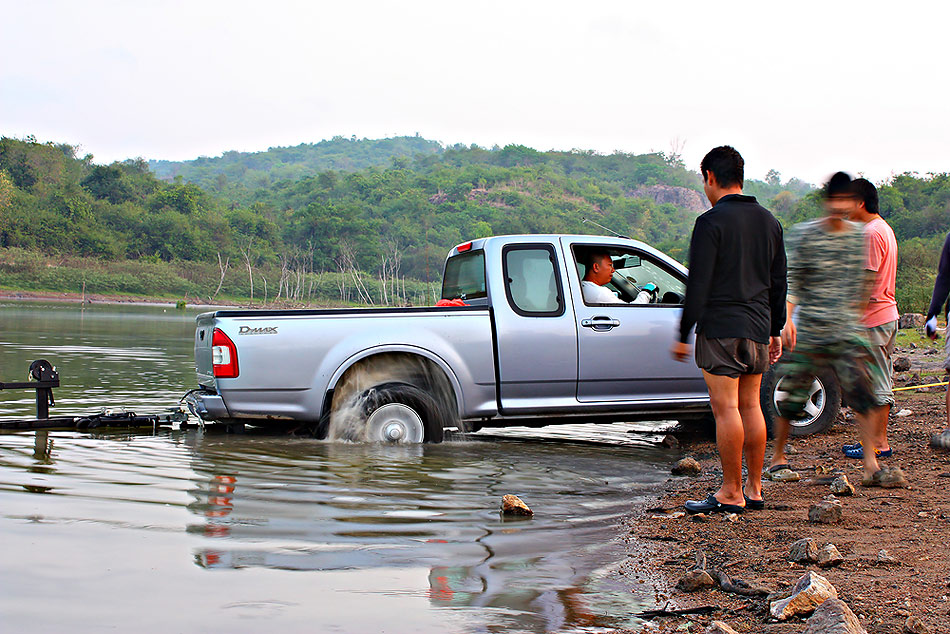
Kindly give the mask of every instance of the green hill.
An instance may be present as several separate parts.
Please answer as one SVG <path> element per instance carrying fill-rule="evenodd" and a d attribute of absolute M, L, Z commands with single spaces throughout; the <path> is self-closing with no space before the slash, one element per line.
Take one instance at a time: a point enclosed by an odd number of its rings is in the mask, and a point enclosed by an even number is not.
<path fill-rule="evenodd" d="M 339 139 L 251 154 L 227 153 L 221 157 L 173 164 L 132 160 L 100 166 L 68 145 L 0 138 L 0 285 L 8 288 L 77 291 L 84 280 L 88 291 L 263 300 L 288 299 L 297 302 L 419 303 L 433 301 L 445 253 L 451 246 L 471 238 L 504 233 L 603 233 L 592 222 L 650 243 L 682 260 L 696 214 L 705 208 L 698 174 L 686 168 L 677 157 L 659 153 L 602 155 L 591 152 L 542 152 L 519 145 L 490 149 L 459 145 L 447 147 L 416 137 L 375 140 Z M 926 301 L 947 218 L 948 176 L 903 175 L 882 187 L 883 212 L 901 240 L 901 309 L 920 309 Z M 812 187 L 794 178 L 784 183 L 774 172 L 767 181 L 748 181 L 745 190 L 759 197 L 786 224 L 820 213 L 820 202 Z"/>

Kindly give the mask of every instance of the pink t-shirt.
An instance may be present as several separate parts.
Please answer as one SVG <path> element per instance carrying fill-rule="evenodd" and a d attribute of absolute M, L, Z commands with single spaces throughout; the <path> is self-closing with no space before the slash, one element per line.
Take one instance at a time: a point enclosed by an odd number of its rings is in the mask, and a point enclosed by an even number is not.
<path fill-rule="evenodd" d="M 900 319 L 895 298 L 897 259 L 897 245 L 894 232 L 886 222 L 878 216 L 865 225 L 866 269 L 875 272 L 869 303 L 862 319 L 862 325 L 867 328 L 879 326 Z"/>

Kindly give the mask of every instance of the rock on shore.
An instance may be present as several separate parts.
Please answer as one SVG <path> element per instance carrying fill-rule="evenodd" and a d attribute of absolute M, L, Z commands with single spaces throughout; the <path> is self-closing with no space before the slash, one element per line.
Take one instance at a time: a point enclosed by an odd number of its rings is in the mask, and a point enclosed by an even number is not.
<path fill-rule="evenodd" d="M 837 591 L 827 579 L 810 570 L 798 580 L 792 590 L 792 594 L 787 598 L 771 602 L 770 611 L 772 616 L 780 620 L 785 620 L 794 616 L 809 614 L 828 599 L 838 599 Z"/>

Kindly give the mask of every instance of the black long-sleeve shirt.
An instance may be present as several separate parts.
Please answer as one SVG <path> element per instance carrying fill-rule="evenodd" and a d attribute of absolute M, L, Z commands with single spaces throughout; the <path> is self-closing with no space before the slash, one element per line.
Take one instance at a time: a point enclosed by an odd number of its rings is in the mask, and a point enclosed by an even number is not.
<path fill-rule="evenodd" d="M 946 302 L 950 293 L 950 234 L 948 234 L 943 247 L 939 261 L 938 268 L 938 274 L 936 278 L 931 301 L 927 316 L 927 320 L 939 314 Z"/>
<path fill-rule="evenodd" d="M 770 336 L 779 336 L 785 324 L 787 283 L 786 278 L 786 257 L 781 224 L 751 196 L 732 194 L 721 198 L 714 207 L 697 218 L 690 243 L 689 268 L 685 302 L 680 325 L 680 341 L 685 342 L 693 325 L 708 338 L 745 338 L 768 344 Z"/>

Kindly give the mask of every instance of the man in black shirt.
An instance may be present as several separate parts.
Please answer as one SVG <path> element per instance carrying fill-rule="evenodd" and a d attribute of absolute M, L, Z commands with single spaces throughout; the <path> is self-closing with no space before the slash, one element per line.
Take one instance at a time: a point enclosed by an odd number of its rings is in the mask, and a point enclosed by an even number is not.
<path fill-rule="evenodd" d="M 942 311 L 945 321 L 947 318 L 947 311 L 945 307 L 950 293 L 950 233 L 945 240 L 938 265 L 938 274 L 935 282 L 925 328 L 926 335 L 932 339 L 937 338 L 937 317 Z M 931 445 L 936 448 L 943 449 L 950 449 L 950 388 L 946 395 L 946 405 L 947 427 L 943 432 L 933 435 L 931 439 Z M 946 357 L 943 368 L 950 373 L 950 325 L 945 332 L 946 340 Z"/>
<path fill-rule="evenodd" d="M 753 198 L 742 194 L 744 160 L 733 147 L 723 146 L 712 149 L 701 162 L 705 193 L 713 207 L 697 219 L 690 243 L 689 274 L 679 336 L 672 349 L 673 357 L 684 362 L 690 354 L 689 331 L 696 325 L 696 361 L 704 375 L 716 424 L 717 445 L 723 469 L 723 485 L 704 501 L 687 501 L 688 513 L 741 512 L 746 508 L 762 508 L 761 476 L 765 453 L 766 427 L 758 396 L 762 373 L 781 356 L 781 330 L 785 323 L 786 263 L 781 224 Z M 743 453 L 747 462 L 748 476 L 743 487 L 741 471 Z"/>

